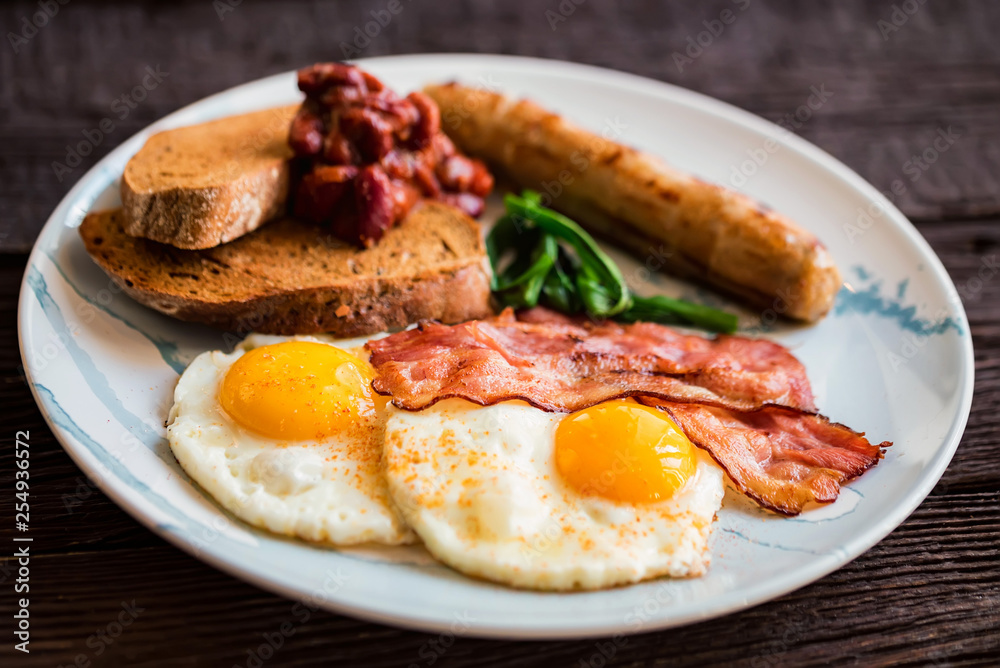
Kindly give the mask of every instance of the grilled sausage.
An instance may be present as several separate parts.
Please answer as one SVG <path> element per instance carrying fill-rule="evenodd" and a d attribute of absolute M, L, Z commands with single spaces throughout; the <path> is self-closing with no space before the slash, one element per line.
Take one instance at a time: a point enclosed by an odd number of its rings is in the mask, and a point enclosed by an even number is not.
<path fill-rule="evenodd" d="M 815 236 L 779 213 L 766 209 L 747 196 L 681 173 L 654 157 L 589 132 L 527 100 L 516 101 L 495 92 L 453 84 L 427 86 L 424 92 L 440 106 L 443 129 L 462 151 L 481 158 L 524 187 L 558 192 L 549 204 L 595 232 L 650 260 L 646 264 L 681 276 L 699 279 L 757 305 L 798 320 L 817 321 L 829 311 L 841 284 L 840 275 L 828 251 Z"/>

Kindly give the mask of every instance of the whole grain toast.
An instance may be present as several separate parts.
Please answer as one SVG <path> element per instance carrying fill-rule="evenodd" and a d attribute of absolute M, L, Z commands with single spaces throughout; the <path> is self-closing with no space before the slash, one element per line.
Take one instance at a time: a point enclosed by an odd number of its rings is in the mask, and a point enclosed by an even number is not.
<path fill-rule="evenodd" d="M 239 237 L 282 214 L 288 197 L 291 151 L 287 143 L 288 127 L 299 105 L 292 105 L 225 118 L 197 125 L 165 131 L 152 136 L 126 165 L 121 181 L 125 233 L 186 249 L 210 248 Z"/>
<path fill-rule="evenodd" d="M 341 337 L 353 337 L 401 327 L 425 318 L 451 323 L 488 316 L 491 312 L 488 264 L 478 224 L 457 209 L 441 203 L 426 202 L 416 207 L 374 247 L 361 250 L 336 238 L 320 227 L 285 217 L 227 244 L 205 250 L 184 250 L 126 234 L 127 216 L 119 209 L 88 214 L 79 230 L 88 251 L 105 272 L 135 301 L 182 320 L 200 322 L 243 334 L 253 331 L 285 335 L 328 332 Z"/>

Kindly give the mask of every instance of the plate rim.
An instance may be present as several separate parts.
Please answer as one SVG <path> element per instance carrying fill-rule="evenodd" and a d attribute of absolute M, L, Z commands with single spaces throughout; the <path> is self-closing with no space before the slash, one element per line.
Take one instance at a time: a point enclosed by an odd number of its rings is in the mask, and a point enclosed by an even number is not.
<path fill-rule="evenodd" d="M 844 545 L 835 557 L 814 560 L 790 585 L 786 579 L 765 581 L 751 588 L 719 597 L 715 606 L 678 618 L 655 618 L 639 629 L 621 619 L 617 623 L 555 624 L 525 626 L 517 623 L 473 622 L 464 634 L 473 637 L 516 639 L 572 639 L 661 630 L 723 616 L 759 605 L 806 586 L 855 559 L 891 533 L 926 499 L 952 460 L 966 428 L 971 410 L 974 386 L 974 350 L 966 312 L 954 283 L 935 252 L 904 214 L 876 188 L 836 158 L 798 135 L 780 132 L 778 125 L 719 99 L 666 82 L 608 68 L 552 59 L 496 54 L 434 53 L 381 56 L 352 61 L 360 63 L 446 64 L 457 59 L 466 64 L 474 60 L 484 65 L 517 66 L 557 70 L 581 80 L 595 79 L 646 95 L 686 105 L 704 113 L 759 133 L 778 135 L 779 141 L 851 188 L 883 206 L 891 222 L 918 250 L 954 308 L 963 330 L 959 336 L 962 364 L 957 415 L 953 416 L 945 437 L 915 487 L 868 531 Z M 31 299 L 27 276 L 43 254 L 42 241 L 54 228 L 62 226 L 76 205 L 88 212 L 92 203 L 80 207 L 80 200 L 113 162 L 141 138 L 159 130 L 183 124 L 184 117 L 210 101 L 271 80 L 292 77 L 294 69 L 233 86 L 183 106 L 129 137 L 95 164 L 73 185 L 46 221 L 29 254 L 19 292 L 17 314 L 18 342 L 25 379 L 43 418 L 64 451 L 107 496 L 147 529 L 199 560 L 255 586 L 298 601 L 306 594 L 275 576 L 267 577 L 247 564 L 202 548 L 183 534 L 163 528 L 130 494 L 142 495 L 116 478 L 112 481 L 87 460 L 89 449 L 54 421 L 47 399 L 38 393 L 25 345 Z M 369 606 L 341 603 L 335 597 L 324 600 L 321 608 L 373 622 L 427 632 L 447 632 L 452 625 L 398 612 L 377 604 Z"/>

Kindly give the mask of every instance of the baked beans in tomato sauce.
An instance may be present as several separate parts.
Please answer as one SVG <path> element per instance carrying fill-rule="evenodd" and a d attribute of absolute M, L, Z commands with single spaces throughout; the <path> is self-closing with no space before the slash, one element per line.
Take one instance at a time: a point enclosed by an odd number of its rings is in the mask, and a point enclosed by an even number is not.
<path fill-rule="evenodd" d="M 440 114 L 435 102 L 419 91 L 401 98 L 372 75 L 356 67 L 340 63 L 322 63 L 298 71 L 298 86 L 307 96 L 290 126 L 289 143 L 296 157 L 298 180 L 293 192 L 293 213 L 301 219 L 330 225 L 335 236 L 366 247 L 375 243 L 423 197 L 450 203 L 473 217 L 482 214 L 484 199 L 493 188 L 493 178 L 483 163 L 460 154 L 441 129 Z"/>

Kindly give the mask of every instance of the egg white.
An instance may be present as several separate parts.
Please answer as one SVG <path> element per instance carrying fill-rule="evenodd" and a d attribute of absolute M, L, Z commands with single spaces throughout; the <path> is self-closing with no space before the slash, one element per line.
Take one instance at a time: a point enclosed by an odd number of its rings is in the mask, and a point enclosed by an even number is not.
<path fill-rule="evenodd" d="M 679 577 L 703 575 L 710 560 L 708 545 L 714 519 L 723 499 L 723 472 L 700 448 L 695 475 L 670 499 L 656 503 L 635 505 L 582 495 L 565 483 L 555 466 L 554 435 L 562 414 L 546 413 L 518 400 L 483 408 L 460 399 L 447 399 L 416 413 L 390 407 L 385 436 L 385 468 L 390 492 L 403 516 L 436 558 L 463 573 L 519 587 L 552 590 L 604 588 L 664 575 Z"/>
<path fill-rule="evenodd" d="M 247 350 L 287 340 L 314 341 L 330 344 L 366 358 L 366 353 L 360 348 L 367 339 L 336 341 L 326 337 L 283 337 L 251 335 L 230 354 L 212 350 L 199 355 L 184 372 L 176 387 L 167 432 L 172 451 L 187 474 L 227 510 L 252 525 L 279 534 L 295 536 L 314 542 L 343 546 L 369 542 L 396 545 L 415 542 L 415 535 L 403 522 L 390 501 L 382 469 L 383 415 L 369 430 L 357 430 L 322 440 L 278 441 L 250 431 L 233 420 L 219 403 L 219 390 L 227 371 Z"/>

